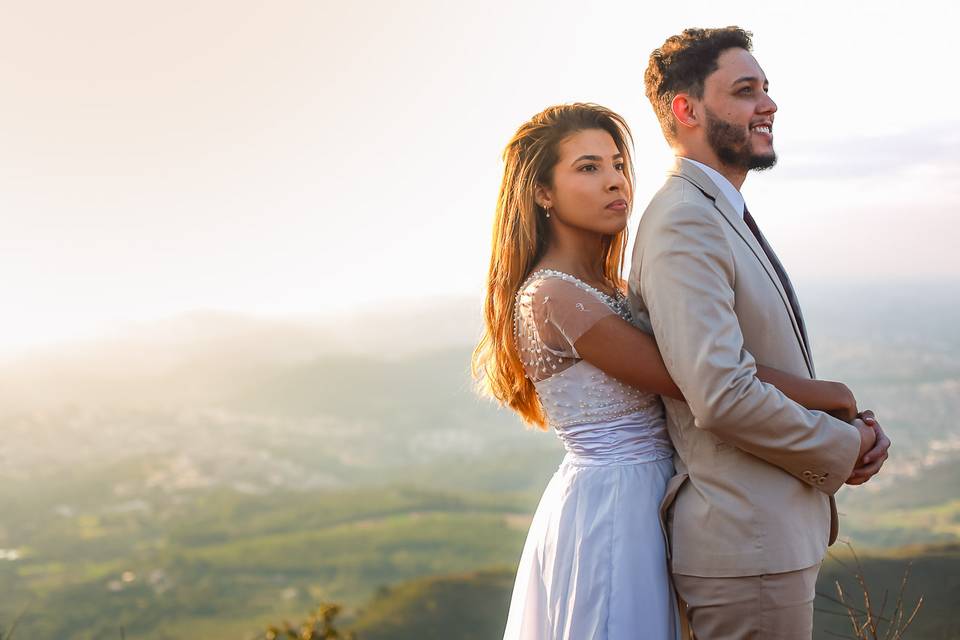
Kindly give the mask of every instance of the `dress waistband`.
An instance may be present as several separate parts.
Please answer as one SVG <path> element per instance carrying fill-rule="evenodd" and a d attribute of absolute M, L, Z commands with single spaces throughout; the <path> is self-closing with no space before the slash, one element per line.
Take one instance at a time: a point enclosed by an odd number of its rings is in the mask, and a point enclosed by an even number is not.
<path fill-rule="evenodd" d="M 673 456 L 673 448 L 662 420 L 643 411 L 607 421 L 576 425 L 555 429 L 568 453 L 566 460 L 573 464 L 595 466 L 614 464 L 630 464 L 655 461 Z"/>
<path fill-rule="evenodd" d="M 627 456 L 590 456 L 568 451 L 561 462 L 561 466 L 566 465 L 584 467 L 620 466 L 644 464 L 672 460 L 672 451 L 666 451 L 659 449 L 654 451 L 650 451 L 643 454 Z"/>

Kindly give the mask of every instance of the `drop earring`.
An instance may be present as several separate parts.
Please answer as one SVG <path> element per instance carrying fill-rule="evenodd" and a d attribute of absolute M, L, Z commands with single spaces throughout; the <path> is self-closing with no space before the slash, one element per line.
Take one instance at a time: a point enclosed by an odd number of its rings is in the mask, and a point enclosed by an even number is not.
<path fill-rule="evenodd" d="M 546 218 L 550 218 L 551 214 L 550 215 L 550 210 L 549 206 L 544 208 L 545 212 L 545 216 Z"/>

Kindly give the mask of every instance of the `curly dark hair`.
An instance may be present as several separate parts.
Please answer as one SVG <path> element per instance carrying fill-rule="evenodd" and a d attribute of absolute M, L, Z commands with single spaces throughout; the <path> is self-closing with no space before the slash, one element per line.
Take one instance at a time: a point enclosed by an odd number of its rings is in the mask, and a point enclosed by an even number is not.
<path fill-rule="evenodd" d="M 734 25 L 723 28 L 702 29 L 698 28 L 685 29 L 681 34 L 669 37 L 662 45 L 651 53 L 644 77 L 646 95 L 650 101 L 666 138 L 672 142 L 676 134 L 676 124 L 673 119 L 671 105 L 674 98 L 678 93 L 687 93 L 697 98 L 703 98 L 705 79 L 718 68 L 718 58 L 726 50 L 736 48 L 752 51 L 752 33 Z"/>

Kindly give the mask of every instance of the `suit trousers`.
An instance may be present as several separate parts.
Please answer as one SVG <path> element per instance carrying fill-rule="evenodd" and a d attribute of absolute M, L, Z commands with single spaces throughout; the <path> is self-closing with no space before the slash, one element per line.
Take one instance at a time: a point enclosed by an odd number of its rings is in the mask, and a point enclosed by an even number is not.
<path fill-rule="evenodd" d="M 808 568 L 791 572 L 739 577 L 704 577 L 674 574 L 673 578 L 678 595 L 686 604 L 686 616 L 696 640 L 811 640 L 813 625 L 813 605 L 820 564 Z"/>

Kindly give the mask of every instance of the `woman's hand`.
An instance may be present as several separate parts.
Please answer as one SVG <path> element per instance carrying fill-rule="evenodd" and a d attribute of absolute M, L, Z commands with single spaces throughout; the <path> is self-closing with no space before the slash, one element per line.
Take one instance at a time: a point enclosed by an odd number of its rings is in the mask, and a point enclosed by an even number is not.
<path fill-rule="evenodd" d="M 832 407 L 827 408 L 827 413 L 845 422 L 852 423 L 858 416 L 858 412 L 857 403 L 853 393 L 845 384 L 838 382 L 824 382 L 828 391 L 828 396 L 834 398 Z"/>

